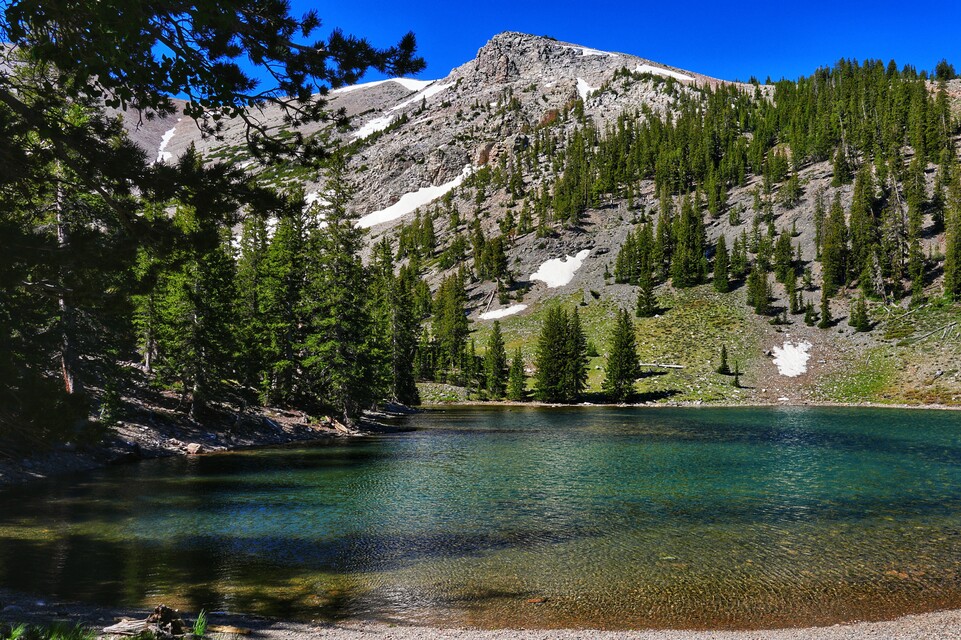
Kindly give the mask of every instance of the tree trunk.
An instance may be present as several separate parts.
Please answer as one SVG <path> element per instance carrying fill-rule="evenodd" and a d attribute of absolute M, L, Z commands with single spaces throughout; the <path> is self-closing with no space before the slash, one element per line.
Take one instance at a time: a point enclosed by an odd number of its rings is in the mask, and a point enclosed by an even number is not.
<path fill-rule="evenodd" d="M 79 361 L 75 341 L 75 311 L 69 299 L 68 288 L 64 282 L 64 268 L 61 267 L 60 279 L 61 283 L 61 292 L 58 297 L 58 303 L 61 319 L 60 325 L 61 331 L 61 367 L 65 391 L 69 394 L 82 394 L 84 390 L 79 374 Z M 62 186 L 58 185 L 56 193 L 55 207 L 56 215 L 58 246 L 62 254 L 66 255 L 69 251 L 70 241 L 70 232 L 64 209 Z"/>

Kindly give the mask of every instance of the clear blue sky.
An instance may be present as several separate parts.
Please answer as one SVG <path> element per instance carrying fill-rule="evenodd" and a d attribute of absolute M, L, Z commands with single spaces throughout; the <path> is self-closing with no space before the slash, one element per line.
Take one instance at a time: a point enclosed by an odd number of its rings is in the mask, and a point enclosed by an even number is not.
<path fill-rule="evenodd" d="M 878 58 L 929 70 L 944 57 L 961 70 L 961 0 L 847 2 L 816 0 L 727 2 L 629 1 L 572 2 L 545 0 L 534 2 L 491 0 L 451 2 L 404 0 L 389 3 L 356 1 L 323 3 L 291 0 L 295 15 L 310 7 L 316 8 L 326 28 L 337 26 L 349 33 L 367 37 L 374 45 L 392 45 L 408 30 L 414 31 L 428 66 L 421 79 L 443 78 L 453 68 L 473 58 L 480 47 L 494 34 L 507 30 L 543 35 L 600 49 L 628 53 L 723 79 L 795 78 L 842 58 Z"/>

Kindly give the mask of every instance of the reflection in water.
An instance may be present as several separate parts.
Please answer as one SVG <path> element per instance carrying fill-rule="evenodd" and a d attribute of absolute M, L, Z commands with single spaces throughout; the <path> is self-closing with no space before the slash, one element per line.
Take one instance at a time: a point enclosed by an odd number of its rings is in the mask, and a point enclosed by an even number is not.
<path fill-rule="evenodd" d="M 417 432 L 352 442 L 142 463 L 0 493 L 0 585 L 64 598 L 147 606 L 161 599 L 190 610 L 231 610 L 310 619 L 362 618 L 480 626 L 759 627 L 826 623 L 961 606 L 961 439 L 953 413 L 830 409 L 649 410 L 578 408 L 555 410 L 500 408 L 429 413 L 412 418 Z"/>

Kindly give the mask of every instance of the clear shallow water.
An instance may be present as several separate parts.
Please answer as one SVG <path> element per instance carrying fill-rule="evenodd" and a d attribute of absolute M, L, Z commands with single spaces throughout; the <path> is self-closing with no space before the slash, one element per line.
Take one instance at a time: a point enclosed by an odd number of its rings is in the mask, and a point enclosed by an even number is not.
<path fill-rule="evenodd" d="M 362 619 L 446 625 L 627 628 L 795 626 L 880 618 L 961 605 L 961 414 L 951 412 L 807 408 L 803 409 L 579 409 L 467 409 L 414 416 L 415 432 L 305 448 L 265 450 L 188 459 L 161 460 L 0 492 L 0 587 L 112 604 L 151 605 L 163 600 L 189 610 L 231 610 L 318 620 Z"/>

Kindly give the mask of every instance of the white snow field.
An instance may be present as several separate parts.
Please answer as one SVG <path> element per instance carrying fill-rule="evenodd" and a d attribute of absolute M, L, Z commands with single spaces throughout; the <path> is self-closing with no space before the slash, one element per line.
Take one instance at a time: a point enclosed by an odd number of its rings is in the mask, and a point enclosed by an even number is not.
<path fill-rule="evenodd" d="M 577 89 L 580 96 L 582 100 L 586 100 L 590 92 L 595 91 L 598 87 L 592 87 L 583 79 L 579 77 L 577 79 Z"/>
<path fill-rule="evenodd" d="M 442 84 L 438 85 L 436 81 L 432 81 L 412 97 L 389 109 L 383 115 L 373 119 L 364 125 L 353 134 L 354 138 L 358 139 L 362 139 L 386 128 L 394 121 L 396 112 L 414 103 L 428 99 L 453 85 L 453 83 Z"/>
<path fill-rule="evenodd" d="M 516 314 L 521 312 L 528 308 L 526 304 L 516 304 L 511 306 L 483 313 L 478 316 L 480 320 L 491 320 L 498 319 Z"/>
<path fill-rule="evenodd" d="M 397 202 L 387 208 L 367 214 L 358 220 L 357 225 L 362 228 L 367 228 L 397 219 L 438 198 L 460 185 L 463 181 L 472 171 L 472 166 L 468 164 L 460 174 L 452 180 L 441 185 L 424 187 L 414 192 L 407 193 L 401 196 Z"/>
<path fill-rule="evenodd" d="M 599 56 L 610 57 L 614 58 L 619 57 L 619 54 L 599 50 L 580 46 L 563 45 L 565 48 L 573 50 L 580 51 L 581 57 Z"/>
<path fill-rule="evenodd" d="M 572 256 L 547 260 L 530 276 L 530 280 L 538 280 L 544 282 L 548 288 L 556 288 L 566 285 L 572 280 L 575 273 L 581 266 L 590 253 L 590 249 L 585 249 Z"/>
<path fill-rule="evenodd" d="M 155 163 L 164 163 L 171 159 L 173 155 L 165 150 L 175 134 L 176 130 L 176 125 L 174 127 L 168 130 L 163 135 L 158 150 L 157 158 L 156 158 Z"/>
<path fill-rule="evenodd" d="M 648 64 L 641 64 L 636 67 L 635 72 L 638 73 L 649 73 L 682 80 L 693 80 L 695 79 L 691 76 L 677 72 L 671 70 L 653 66 Z"/>
<path fill-rule="evenodd" d="M 782 347 L 773 347 L 772 352 L 774 359 L 774 363 L 777 367 L 780 374 L 787 377 L 797 377 L 807 372 L 807 363 L 810 358 L 810 350 L 813 346 L 810 342 L 805 341 L 794 343 L 786 341 Z"/>
<path fill-rule="evenodd" d="M 346 86 L 330 91 L 330 94 L 339 94 L 352 92 L 359 89 L 365 89 L 370 88 L 390 82 L 394 82 L 401 85 L 410 91 L 421 91 L 436 80 L 422 80 L 407 78 L 390 78 L 388 79 L 380 80 Z"/>

